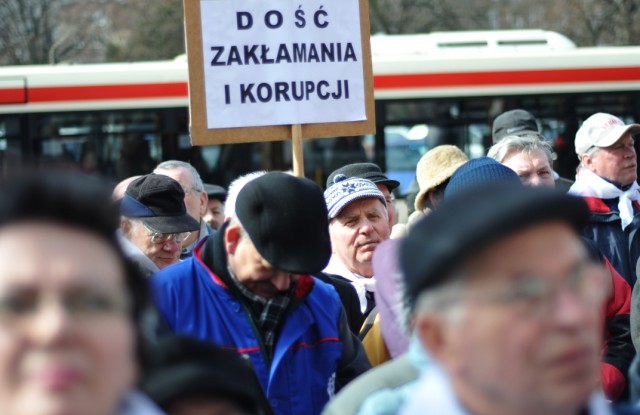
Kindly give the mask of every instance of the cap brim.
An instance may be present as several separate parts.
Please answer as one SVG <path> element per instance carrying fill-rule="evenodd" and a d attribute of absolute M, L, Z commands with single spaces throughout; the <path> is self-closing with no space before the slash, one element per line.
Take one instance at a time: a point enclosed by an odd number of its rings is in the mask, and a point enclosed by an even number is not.
<path fill-rule="evenodd" d="M 204 189 L 207 194 L 209 198 L 219 199 L 223 201 L 226 199 L 227 193 L 225 189 L 221 186 L 204 183 Z"/>
<path fill-rule="evenodd" d="M 502 131 L 497 134 L 494 134 L 493 139 L 493 144 L 496 144 L 501 141 L 505 138 L 511 136 L 518 136 L 535 135 L 540 137 L 543 138 L 539 131 L 525 129 L 527 130 L 520 130 L 515 132 L 509 133 L 505 131 L 504 132 Z"/>
<path fill-rule="evenodd" d="M 179 216 L 162 216 L 141 218 L 137 218 L 143 222 L 153 231 L 161 233 L 178 233 L 198 231 L 200 228 L 200 223 L 188 214 L 186 214 Z"/>
<path fill-rule="evenodd" d="M 371 180 L 376 184 L 381 184 L 386 185 L 390 192 L 392 192 L 393 191 L 400 186 L 400 182 L 392 179 L 385 179 L 383 180 Z"/>
<path fill-rule="evenodd" d="M 614 128 L 604 137 L 597 143 L 594 143 L 594 146 L 601 148 L 605 148 L 609 147 L 613 145 L 622 138 L 622 136 L 628 132 L 635 133 L 640 133 L 640 124 L 629 124 L 631 125 L 619 126 Z"/>

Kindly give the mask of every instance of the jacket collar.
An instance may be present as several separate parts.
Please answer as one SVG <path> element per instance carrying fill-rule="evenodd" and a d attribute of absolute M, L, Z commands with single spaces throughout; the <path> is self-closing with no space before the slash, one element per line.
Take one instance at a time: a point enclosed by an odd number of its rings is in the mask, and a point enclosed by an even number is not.
<path fill-rule="evenodd" d="M 243 296 L 232 281 L 233 277 L 229 274 L 228 269 L 227 253 L 224 247 L 224 235 L 229 223 L 225 222 L 219 229 L 207 238 L 202 240 L 194 250 L 194 259 L 202 264 L 210 273 L 215 282 L 233 293 L 238 298 L 242 298 Z M 294 293 L 294 301 L 303 300 L 310 292 L 315 282 L 310 275 L 301 275 Z"/>

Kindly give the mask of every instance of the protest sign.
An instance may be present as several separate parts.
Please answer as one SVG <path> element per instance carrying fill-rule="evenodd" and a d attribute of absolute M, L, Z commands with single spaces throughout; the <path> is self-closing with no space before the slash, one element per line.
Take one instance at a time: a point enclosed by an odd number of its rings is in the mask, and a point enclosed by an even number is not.
<path fill-rule="evenodd" d="M 307 0 L 303 2 L 288 0 L 184 0 L 186 18 L 192 141 L 193 145 L 292 139 L 292 125 L 301 124 L 301 136 L 307 138 L 353 135 L 375 132 L 367 0 Z"/>

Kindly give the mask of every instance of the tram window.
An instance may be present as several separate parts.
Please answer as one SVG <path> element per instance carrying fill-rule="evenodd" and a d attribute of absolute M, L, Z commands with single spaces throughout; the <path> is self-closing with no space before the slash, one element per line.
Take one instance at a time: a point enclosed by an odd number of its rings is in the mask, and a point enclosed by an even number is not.
<path fill-rule="evenodd" d="M 159 118 L 155 111 L 118 111 L 84 112 L 52 114 L 41 114 L 36 117 L 35 144 L 36 152 L 34 156 L 39 164 L 78 169 L 87 173 L 98 174 L 117 180 L 135 175 L 148 173 L 162 158 L 162 143 Z"/>
<path fill-rule="evenodd" d="M 21 134 L 20 127 L 20 120 L 19 116 L 4 116 L 0 118 L 0 138 L 6 139 L 7 138 L 19 138 Z"/>
<path fill-rule="evenodd" d="M 21 148 L 22 136 L 20 128 L 20 116 L 14 115 L 9 116 L 4 116 L 0 117 L 0 175 L 4 177 L 5 176 L 12 171 L 14 171 L 20 167 L 22 160 L 22 153 Z"/>
<path fill-rule="evenodd" d="M 451 107 L 456 105 L 455 100 L 433 100 L 417 99 L 415 100 L 410 100 L 384 101 L 384 109 L 385 119 L 383 120 L 385 124 L 401 124 L 411 122 L 425 122 L 439 120 L 443 120 L 451 118 Z"/>
<path fill-rule="evenodd" d="M 389 177 L 400 182 L 400 193 L 406 193 L 415 177 L 416 167 L 418 162 L 422 156 L 427 150 L 427 139 L 430 134 L 430 129 L 426 124 L 411 126 L 388 126 L 384 128 L 386 172 Z"/>

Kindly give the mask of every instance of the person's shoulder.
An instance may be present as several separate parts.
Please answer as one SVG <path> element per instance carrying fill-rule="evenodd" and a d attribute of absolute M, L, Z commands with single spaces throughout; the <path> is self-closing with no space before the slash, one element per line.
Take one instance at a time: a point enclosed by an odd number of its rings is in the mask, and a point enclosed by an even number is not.
<path fill-rule="evenodd" d="M 195 276 L 195 271 L 196 261 L 194 257 L 190 257 L 177 263 L 164 268 L 152 275 L 150 279 L 151 283 L 154 284 L 159 285 L 182 280 L 189 279 Z"/>
<path fill-rule="evenodd" d="M 337 289 L 340 288 L 351 289 L 352 285 L 351 281 L 341 276 L 323 272 L 314 275 L 315 278 L 320 280 L 325 283 L 333 286 Z"/>
<path fill-rule="evenodd" d="M 357 414 L 365 400 L 373 394 L 382 390 L 393 390 L 417 379 L 419 375 L 419 371 L 410 361 L 406 354 L 398 358 L 385 363 L 365 373 L 346 386 L 336 396 L 328 405 L 323 415 L 339 414 Z"/>

